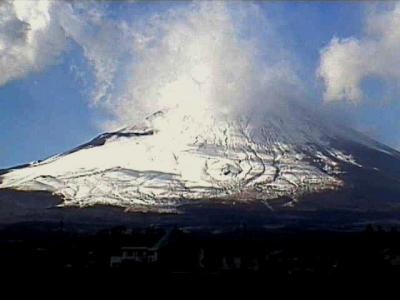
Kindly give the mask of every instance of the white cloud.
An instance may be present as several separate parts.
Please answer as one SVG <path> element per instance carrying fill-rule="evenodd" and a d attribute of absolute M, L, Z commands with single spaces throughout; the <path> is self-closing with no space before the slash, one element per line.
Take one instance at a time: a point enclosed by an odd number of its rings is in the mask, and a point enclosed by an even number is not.
<path fill-rule="evenodd" d="M 285 51 L 279 36 L 274 33 L 271 24 L 263 17 L 256 4 L 235 2 L 231 3 L 206 1 L 174 5 L 166 13 L 144 16 L 139 20 L 131 20 L 127 23 L 107 17 L 107 2 L 85 1 L 8 0 L 0 4 L 0 85 L 38 71 L 55 62 L 67 48 L 68 42 L 75 42 L 83 51 L 83 55 L 92 68 L 95 81 L 92 85 L 93 93 L 90 103 L 107 111 L 112 117 L 109 123 L 120 125 L 136 122 L 138 118 L 160 109 L 178 107 L 180 112 L 201 118 L 211 114 L 242 114 L 253 111 L 259 112 L 267 109 L 276 101 L 291 97 L 299 97 L 299 80 L 294 72 L 289 54 Z M 82 77 L 82 70 L 75 64 L 72 69 Z"/>
<path fill-rule="evenodd" d="M 359 39 L 353 38 L 339 39 L 335 37 L 326 48 L 321 51 L 321 59 L 318 74 L 324 81 L 326 89 L 324 95 L 325 101 L 361 101 L 364 96 L 361 88 L 363 80 L 371 77 L 386 81 L 400 82 L 400 4 L 396 4 L 389 9 L 383 11 L 373 10 L 368 16 L 366 20 L 366 26 L 364 35 Z"/>
<path fill-rule="evenodd" d="M 102 4 L 88 1 L 82 2 L 75 2 L 43 0 L 34 1 L 28 0 L 7 0 L 0 3 L 0 70 L 0 86 L 13 80 L 22 78 L 32 72 L 37 72 L 56 62 L 58 57 L 64 52 L 69 41 L 73 41 L 81 47 L 87 60 L 92 67 L 96 81 L 92 99 L 94 103 L 106 100 L 111 91 L 121 57 L 128 49 L 124 47 L 131 43 L 123 40 L 125 32 L 123 25 L 109 20 L 104 17 L 104 8 Z"/>
<path fill-rule="evenodd" d="M 65 40 L 62 28 L 56 24 L 56 20 L 52 17 L 53 3 L 48 1 L 13 1 L 7 0 L 0 3 L 0 86 L 12 80 L 21 78 L 33 71 L 38 71 L 53 61 L 61 53 L 65 46 Z"/>

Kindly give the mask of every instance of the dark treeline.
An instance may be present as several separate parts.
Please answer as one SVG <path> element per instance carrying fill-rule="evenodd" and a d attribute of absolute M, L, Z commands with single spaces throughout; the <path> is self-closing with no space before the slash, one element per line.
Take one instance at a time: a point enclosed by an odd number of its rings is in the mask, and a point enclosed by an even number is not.
<path fill-rule="evenodd" d="M 342 232 L 281 230 L 273 231 L 242 226 L 228 231 L 188 230 L 176 228 L 162 228 L 154 227 L 134 229 L 121 226 L 99 231 L 95 233 L 80 233 L 64 230 L 62 225 L 49 229 L 44 226 L 41 230 L 12 227 L 0 231 L 0 258 L 2 271 L 26 273 L 77 274 L 147 276 L 178 277 L 237 278 L 243 277 L 252 278 L 296 280 L 328 278 L 338 278 L 352 280 L 356 278 L 397 278 L 400 274 L 400 233 L 395 227 L 385 228 L 369 225 L 363 232 Z"/>

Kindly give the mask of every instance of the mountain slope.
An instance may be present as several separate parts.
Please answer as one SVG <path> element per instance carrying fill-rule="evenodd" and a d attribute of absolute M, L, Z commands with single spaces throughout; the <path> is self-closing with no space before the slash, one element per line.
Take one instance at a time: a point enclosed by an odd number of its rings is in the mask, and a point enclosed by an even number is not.
<path fill-rule="evenodd" d="M 351 183 L 347 172 L 353 173 L 359 170 L 379 170 L 372 160 L 365 165 L 357 160 L 352 152 L 354 148 L 348 147 L 351 143 L 363 149 L 399 159 L 397 152 L 348 130 L 322 126 L 319 120 L 303 112 L 295 114 L 270 113 L 257 121 L 239 117 L 234 120 L 225 118 L 195 119 L 189 116 L 169 111 L 157 113 L 149 117 L 141 124 L 124 128 L 118 131 L 103 134 L 89 142 L 68 152 L 19 168 L 7 170 L 0 178 L 0 189 L 12 189 L 26 191 L 48 191 L 63 198 L 62 206 L 78 206 L 83 207 L 101 204 L 125 207 L 137 211 L 169 211 L 182 204 L 190 203 L 194 200 L 258 201 L 270 206 L 278 198 L 285 197 L 290 200 L 285 205 L 294 205 L 299 197 L 331 190 L 339 190 Z"/>

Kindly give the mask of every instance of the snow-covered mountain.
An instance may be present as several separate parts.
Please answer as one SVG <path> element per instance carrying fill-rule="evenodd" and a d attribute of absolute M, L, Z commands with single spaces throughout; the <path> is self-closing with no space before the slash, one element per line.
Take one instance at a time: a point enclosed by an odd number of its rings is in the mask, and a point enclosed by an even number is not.
<path fill-rule="evenodd" d="M 295 113 L 282 113 L 282 107 L 279 113 L 270 112 L 257 119 L 235 118 L 218 118 L 198 119 L 172 111 L 158 112 L 146 118 L 143 123 L 100 135 L 91 141 L 68 152 L 20 168 L 10 169 L 0 176 L 0 189 L 10 189 L 28 191 L 48 191 L 63 198 L 62 206 L 76 206 L 83 207 L 103 204 L 123 207 L 137 211 L 167 211 L 196 200 L 261 202 L 269 206 L 277 199 L 284 197 L 291 199 L 285 204 L 293 207 L 301 196 L 343 189 L 348 183 L 345 179 L 350 170 L 365 169 L 379 171 L 378 166 L 359 161 L 348 146 L 350 142 L 371 151 L 399 159 L 399 153 L 351 131 L 335 126 L 326 126 L 316 117 L 300 109 Z"/>

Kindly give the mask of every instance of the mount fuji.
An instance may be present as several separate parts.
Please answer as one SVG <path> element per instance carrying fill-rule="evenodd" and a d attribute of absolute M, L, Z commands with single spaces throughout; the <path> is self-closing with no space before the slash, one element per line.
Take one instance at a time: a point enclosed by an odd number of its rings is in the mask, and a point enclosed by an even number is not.
<path fill-rule="evenodd" d="M 181 207 L 201 204 L 214 205 L 261 205 L 271 211 L 283 210 L 288 211 L 328 209 L 343 209 L 355 211 L 385 211 L 393 213 L 400 205 L 400 153 L 353 130 L 333 124 L 325 124 L 319 116 L 310 113 L 300 107 L 282 103 L 278 110 L 272 110 L 257 118 L 235 117 L 217 117 L 196 118 L 175 110 L 159 111 L 149 116 L 141 123 L 103 134 L 72 150 L 46 159 L 18 167 L 0 171 L 0 198 L 9 200 L 16 194 L 23 198 L 32 193 L 50 194 L 59 200 L 56 206 L 62 209 L 104 206 L 121 207 L 128 212 L 145 212 L 168 213 L 179 212 Z"/>

